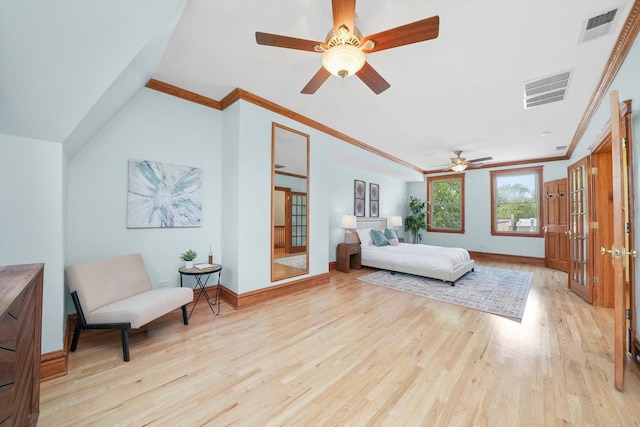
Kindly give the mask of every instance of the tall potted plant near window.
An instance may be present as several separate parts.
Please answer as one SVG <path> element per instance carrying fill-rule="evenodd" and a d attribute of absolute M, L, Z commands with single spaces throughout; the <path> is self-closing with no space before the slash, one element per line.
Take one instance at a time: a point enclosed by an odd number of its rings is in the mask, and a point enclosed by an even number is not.
<path fill-rule="evenodd" d="M 412 236 L 412 243 L 420 243 L 422 236 L 420 233 L 421 230 L 426 230 L 426 219 L 425 208 L 426 202 L 411 195 L 409 206 L 410 215 L 407 216 L 405 220 L 405 231 L 409 231 Z"/>

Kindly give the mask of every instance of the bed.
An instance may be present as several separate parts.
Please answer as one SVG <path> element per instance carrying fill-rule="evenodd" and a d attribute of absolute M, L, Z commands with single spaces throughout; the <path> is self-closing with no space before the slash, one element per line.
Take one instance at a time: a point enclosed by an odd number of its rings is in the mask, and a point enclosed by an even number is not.
<path fill-rule="evenodd" d="M 356 230 L 361 241 L 361 264 L 365 266 L 433 278 L 449 282 L 453 286 L 458 279 L 468 272 L 474 270 L 475 264 L 466 249 L 456 248 L 416 244 L 399 243 L 391 245 L 376 246 L 370 237 L 370 229 L 384 231 L 387 227 L 387 218 L 358 218 Z"/>

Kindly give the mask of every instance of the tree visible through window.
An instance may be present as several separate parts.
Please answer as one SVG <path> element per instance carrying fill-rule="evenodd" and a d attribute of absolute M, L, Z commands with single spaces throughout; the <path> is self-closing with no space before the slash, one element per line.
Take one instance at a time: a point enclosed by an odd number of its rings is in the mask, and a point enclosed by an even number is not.
<path fill-rule="evenodd" d="M 542 167 L 513 169 L 491 172 L 492 227 L 491 231 L 493 235 L 513 235 L 542 236 L 540 223 L 542 202 L 541 196 L 542 178 Z"/>
<path fill-rule="evenodd" d="M 449 175 L 427 178 L 428 222 L 427 231 L 460 233 L 464 233 L 464 174 Z"/>

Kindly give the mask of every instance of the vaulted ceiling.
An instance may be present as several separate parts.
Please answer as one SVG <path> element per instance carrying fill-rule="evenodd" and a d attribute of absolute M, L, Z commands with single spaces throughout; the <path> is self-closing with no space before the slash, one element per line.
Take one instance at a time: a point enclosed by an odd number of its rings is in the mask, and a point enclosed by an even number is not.
<path fill-rule="evenodd" d="M 258 45 L 254 33 L 258 31 L 323 42 L 332 24 L 332 0 L 190 0 L 90 1 L 53 0 L 49 2 L 4 0 L 0 4 L 0 132 L 65 143 L 72 154 L 134 92 L 152 78 L 219 101 L 237 87 L 268 100 L 424 170 L 441 170 L 458 149 L 465 158 L 494 157 L 488 164 L 565 157 L 633 4 L 633 0 L 481 0 L 361 0 L 356 3 L 357 25 L 365 36 L 432 16 L 440 16 L 438 38 L 366 55 L 367 60 L 391 87 L 377 96 L 356 76 L 343 79 L 331 76 L 312 96 L 299 93 L 321 66 L 320 53 Z M 562 100 L 524 109 L 524 83 L 569 72 L 568 84 Z M 592 40 L 583 41 L 588 20 L 616 9 L 613 21 L 590 32 Z"/>

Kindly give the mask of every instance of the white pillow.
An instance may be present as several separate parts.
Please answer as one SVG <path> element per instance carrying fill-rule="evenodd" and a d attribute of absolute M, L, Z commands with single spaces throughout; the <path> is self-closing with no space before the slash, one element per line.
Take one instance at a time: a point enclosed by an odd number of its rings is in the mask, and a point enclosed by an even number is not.
<path fill-rule="evenodd" d="M 371 235 L 371 228 L 368 228 L 364 229 L 356 229 L 356 231 L 360 240 L 361 244 L 367 246 L 373 245 L 373 241 Z"/>
<path fill-rule="evenodd" d="M 395 239 L 391 238 L 393 239 L 388 239 L 389 244 L 392 246 L 397 246 L 399 243 L 398 239 Z"/>

